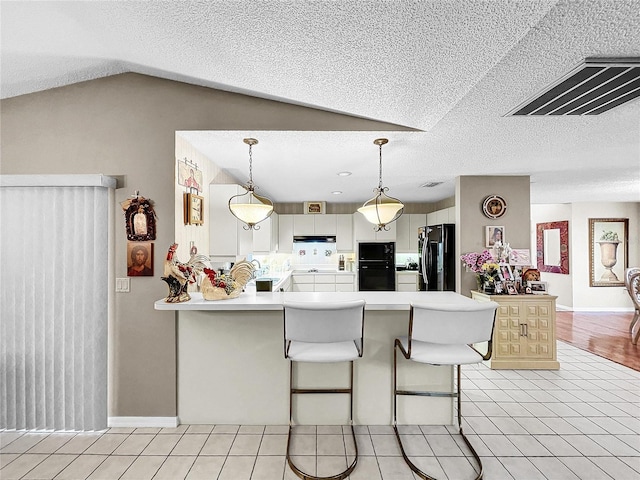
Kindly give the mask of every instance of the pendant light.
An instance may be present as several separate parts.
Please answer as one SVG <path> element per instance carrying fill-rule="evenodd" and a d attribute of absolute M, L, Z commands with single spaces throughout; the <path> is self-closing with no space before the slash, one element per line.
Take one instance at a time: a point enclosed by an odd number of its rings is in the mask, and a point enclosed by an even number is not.
<path fill-rule="evenodd" d="M 374 144 L 379 146 L 379 182 L 378 187 L 373 190 L 377 194 L 371 199 L 366 202 L 358 210 L 369 222 L 375 225 L 374 231 L 389 230 L 388 224 L 392 223 L 402 215 L 404 206 L 398 199 L 386 195 L 388 187 L 382 187 L 382 146 L 388 143 L 388 139 L 382 138 L 374 140 Z"/>
<path fill-rule="evenodd" d="M 249 180 L 245 186 L 246 193 L 233 196 L 228 200 L 228 206 L 231 213 L 238 219 L 247 225 L 242 227 L 246 230 L 257 230 L 260 228 L 257 224 L 267 219 L 273 212 L 273 203 L 268 198 L 260 196 L 255 193 L 255 188 L 252 178 L 252 146 L 258 144 L 258 140 L 253 138 L 245 138 L 243 142 L 249 146 Z"/>

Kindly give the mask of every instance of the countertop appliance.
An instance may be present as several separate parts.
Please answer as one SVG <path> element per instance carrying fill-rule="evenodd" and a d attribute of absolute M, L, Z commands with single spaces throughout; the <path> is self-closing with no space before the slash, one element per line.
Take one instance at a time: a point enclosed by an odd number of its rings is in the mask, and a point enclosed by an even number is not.
<path fill-rule="evenodd" d="M 418 228 L 418 245 L 420 257 L 419 268 L 419 291 L 455 291 L 455 269 L 456 265 L 455 250 L 455 224 L 440 224 Z"/>
<path fill-rule="evenodd" d="M 360 242 L 358 245 L 358 291 L 395 291 L 395 242 Z"/>

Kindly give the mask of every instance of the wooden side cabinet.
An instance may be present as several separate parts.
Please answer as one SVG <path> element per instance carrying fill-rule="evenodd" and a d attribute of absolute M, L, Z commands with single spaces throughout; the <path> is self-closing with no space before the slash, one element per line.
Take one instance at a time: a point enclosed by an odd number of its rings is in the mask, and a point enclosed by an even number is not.
<path fill-rule="evenodd" d="M 556 370 L 561 367 L 557 360 L 555 324 L 556 296 L 546 295 L 493 295 L 472 291 L 472 299 L 483 302 L 493 301 L 499 304 L 493 336 L 493 353 L 490 365 L 492 369 L 535 369 Z"/>

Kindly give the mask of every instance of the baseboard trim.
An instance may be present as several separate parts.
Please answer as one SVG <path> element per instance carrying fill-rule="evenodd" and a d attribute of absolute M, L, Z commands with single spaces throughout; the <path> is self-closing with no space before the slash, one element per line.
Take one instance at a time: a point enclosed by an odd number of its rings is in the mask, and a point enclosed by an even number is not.
<path fill-rule="evenodd" d="M 108 417 L 108 425 L 110 428 L 119 427 L 149 427 L 172 428 L 177 427 L 180 423 L 178 417 L 149 417 L 119 416 L 117 417 Z"/>
<path fill-rule="evenodd" d="M 571 307 L 570 310 L 576 312 L 584 312 L 588 313 L 589 312 L 600 313 L 604 312 L 617 313 L 622 313 L 633 312 L 634 310 L 633 308 L 621 307 Z"/>

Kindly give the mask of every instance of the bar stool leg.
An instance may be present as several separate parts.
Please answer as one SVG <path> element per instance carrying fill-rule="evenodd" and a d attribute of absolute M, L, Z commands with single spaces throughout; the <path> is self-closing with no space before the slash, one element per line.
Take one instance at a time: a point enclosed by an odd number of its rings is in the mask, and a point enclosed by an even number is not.
<path fill-rule="evenodd" d="M 341 480 L 347 477 L 352 473 L 356 466 L 358 461 L 358 449 L 353 422 L 353 390 L 354 368 L 354 362 L 350 360 L 350 384 L 348 389 L 298 389 L 293 387 L 293 363 L 295 362 L 290 361 L 290 384 L 289 407 L 289 426 L 287 444 L 286 460 L 289 466 L 296 475 L 303 480 Z M 349 416 L 349 423 L 355 450 L 355 456 L 353 462 L 343 472 L 330 476 L 321 477 L 308 474 L 299 469 L 294 463 L 290 455 L 291 439 L 291 435 L 293 427 L 293 417 L 292 413 L 293 407 L 293 394 L 349 394 L 350 401 Z"/>
<path fill-rule="evenodd" d="M 421 478 L 425 480 L 438 480 L 434 477 L 430 476 L 418 468 L 408 457 L 403 446 L 402 441 L 397 426 L 397 404 L 396 399 L 397 395 L 441 396 L 457 396 L 457 412 L 459 432 L 465 443 L 472 453 L 479 467 L 479 472 L 474 480 L 481 480 L 483 477 L 483 466 L 479 456 L 464 433 L 462 427 L 461 398 L 461 366 L 457 364 L 457 394 L 445 394 L 435 395 L 431 392 L 409 391 L 397 391 L 397 343 L 394 347 L 394 361 L 393 384 L 394 393 L 393 402 L 393 426 L 395 433 L 403 458 L 412 471 Z"/>

